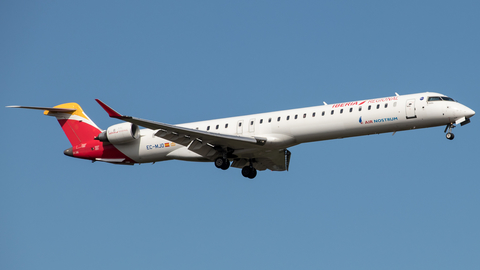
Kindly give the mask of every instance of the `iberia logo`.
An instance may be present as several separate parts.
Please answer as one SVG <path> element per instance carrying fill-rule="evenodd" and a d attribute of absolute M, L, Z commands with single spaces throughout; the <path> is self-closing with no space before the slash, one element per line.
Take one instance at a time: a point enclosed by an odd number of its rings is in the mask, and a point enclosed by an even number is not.
<path fill-rule="evenodd" d="M 362 105 L 367 101 L 363 101 L 361 102 L 356 101 L 354 102 L 349 102 L 337 104 L 332 105 L 332 108 L 337 108 L 353 106 Z"/>

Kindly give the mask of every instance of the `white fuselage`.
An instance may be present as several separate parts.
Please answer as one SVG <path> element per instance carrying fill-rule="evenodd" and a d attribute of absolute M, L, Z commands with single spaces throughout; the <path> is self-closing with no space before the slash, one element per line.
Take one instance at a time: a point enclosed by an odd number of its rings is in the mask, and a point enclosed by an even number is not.
<path fill-rule="evenodd" d="M 420 93 L 418 94 L 406 95 L 375 99 L 371 99 L 327 105 L 225 118 L 182 124 L 178 126 L 201 130 L 210 132 L 248 137 L 265 138 L 267 144 L 257 147 L 264 149 L 268 148 L 275 149 L 287 148 L 302 143 L 398 131 L 438 126 L 451 124 L 464 117 L 469 118 L 476 112 L 455 101 L 427 101 L 430 96 L 445 96 L 437 93 Z M 148 129 L 141 129 L 141 138 L 132 144 L 122 145 L 115 145 L 119 150 L 137 162 L 142 163 L 174 159 L 194 161 L 209 161 L 202 156 L 190 151 L 186 147 L 155 136 L 156 131 Z M 248 158 L 255 150 L 255 148 L 234 151 L 237 156 Z"/>

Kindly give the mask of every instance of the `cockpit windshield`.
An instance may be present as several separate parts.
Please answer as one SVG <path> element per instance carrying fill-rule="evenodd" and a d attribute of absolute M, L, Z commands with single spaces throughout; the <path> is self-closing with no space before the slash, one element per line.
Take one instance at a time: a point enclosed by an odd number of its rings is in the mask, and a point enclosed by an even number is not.
<path fill-rule="evenodd" d="M 443 96 L 437 96 L 435 97 L 430 97 L 429 96 L 428 101 L 451 101 L 455 102 L 455 100 L 449 97 Z"/>

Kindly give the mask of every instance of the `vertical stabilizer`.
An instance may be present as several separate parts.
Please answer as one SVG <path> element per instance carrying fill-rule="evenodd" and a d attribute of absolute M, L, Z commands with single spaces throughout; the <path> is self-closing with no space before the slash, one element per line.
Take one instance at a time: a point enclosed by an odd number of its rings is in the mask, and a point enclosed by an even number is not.
<path fill-rule="evenodd" d="M 52 116 L 56 117 L 72 146 L 91 141 L 101 132 L 101 129 L 88 117 L 80 106 L 76 103 L 65 103 L 46 110 L 44 112 L 45 115 Z"/>

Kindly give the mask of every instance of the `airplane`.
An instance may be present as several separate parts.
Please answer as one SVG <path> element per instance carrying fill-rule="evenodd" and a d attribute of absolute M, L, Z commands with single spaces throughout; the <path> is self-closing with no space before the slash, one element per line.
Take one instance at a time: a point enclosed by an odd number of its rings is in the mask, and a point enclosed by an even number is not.
<path fill-rule="evenodd" d="M 401 131 L 441 126 L 445 126 L 446 139 L 452 140 L 454 136 L 452 130 L 457 124 L 464 125 L 470 123 L 470 118 L 475 115 L 475 111 L 447 96 L 437 93 L 424 92 L 406 95 L 395 94 L 395 96 L 331 104 L 318 106 L 248 115 L 173 125 L 120 114 L 100 100 L 95 99 L 110 117 L 125 121 L 102 130 L 89 118 L 77 103 L 67 103 L 51 107 L 11 106 L 6 107 L 43 110 L 45 115 L 56 117 L 72 146 L 64 151 L 65 155 L 76 158 L 127 165 L 173 160 L 212 162 L 217 168 L 225 170 L 231 167 L 240 168 L 243 176 L 252 179 L 256 177 L 258 171 L 268 170 L 275 171 L 284 171 L 289 169 L 291 154 L 288 148 L 303 143 L 384 133 L 394 133 Z"/>

